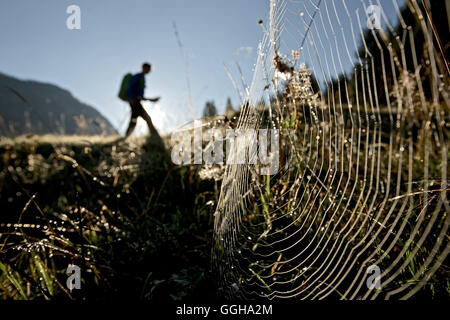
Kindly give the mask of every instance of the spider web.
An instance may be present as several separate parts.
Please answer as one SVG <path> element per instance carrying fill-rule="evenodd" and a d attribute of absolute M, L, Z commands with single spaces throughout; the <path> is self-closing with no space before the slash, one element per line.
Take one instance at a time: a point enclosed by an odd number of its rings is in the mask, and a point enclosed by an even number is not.
<path fill-rule="evenodd" d="M 280 142 L 279 155 L 279 172 L 270 176 L 260 175 L 258 165 L 226 164 L 219 202 L 215 213 L 213 263 L 219 277 L 221 295 L 229 298 L 252 299 L 261 297 L 271 299 L 323 299 L 327 297 L 341 299 L 409 298 L 430 283 L 448 281 L 448 272 L 435 273 L 445 261 L 450 249 L 448 230 L 450 219 L 447 199 L 448 183 L 448 74 L 425 5 L 420 1 L 366 1 L 354 2 L 319 0 L 291 1 L 271 0 L 268 24 L 262 23 L 264 35 L 260 43 L 253 78 L 237 124 L 238 129 L 278 129 Z M 366 29 L 372 4 L 380 8 L 381 29 Z M 371 288 L 367 283 L 370 267 L 376 265 L 380 271 L 380 288 Z"/>

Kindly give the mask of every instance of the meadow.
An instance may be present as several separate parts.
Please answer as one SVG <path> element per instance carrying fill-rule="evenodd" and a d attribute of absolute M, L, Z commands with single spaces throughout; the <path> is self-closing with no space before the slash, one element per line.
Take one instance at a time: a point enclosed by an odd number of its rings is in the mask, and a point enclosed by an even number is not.
<path fill-rule="evenodd" d="M 163 146 L 168 137 L 160 139 L 140 137 L 114 144 L 115 137 L 66 137 L 47 135 L 3 139 L 0 143 L 0 204 L 2 217 L 0 227 L 0 299 L 57 299 L 96 300 L 115 299 L 176 301 L 188 297 L 209 300 L 214 296 L 214 282 L 210 267 L 213 216 L 218 189 L 216 180 L 200 180 L 196 166 L 172 167 Z M 68 290 L 66 269 L 70 263 L 81 268 L 81 290 Z"/>
<path fill-rule="evenodd" d="M 448 65 L 444 52 L 437 52 L 433 43 L 441 38 L 423 22 L 427 7 L 412 0 L 397 12 L 402 21 L 387 31 L 359 28 L 362 42 L 350 51 L 344 38 L 347 54 L 354 50 L 359 61 L 349 73 L 338 73 L 332 38 L 337 48 L 337 33 L 323 36 L 310 27 L 321 7 L 313 4 L 309 24 L 294 1 L 295 22 L 308 26 L 303 38 L 311 37 L 310 49 L 331 46 L 317 57 L 328 64 L 321 83 L 315 77 L 316 70 L 304 61 L 304 45 L 287 55 L 280 50 L 277 25 L 283 20 L 285 7 L 272 0 L 268 26 L 260 19 L 265 33 L 258 50 L 253 79 L 231 123 L 208 123 L 209 128 L 280 129 L 279 148 L 273 151 L 281 169 L 270 175 L 260 173 L 258 164 L 175 165 L 171 157 L 172 142 L 169 135 L 134 138 L 119 142 L 115 136 L 84 137 L 78 136 L 32 135 L 0 140 L 0 299 L 54 299 L 99 300 L 118 299 L 164 301 L 194 300 L 203 302 L 225 298 L 238 300 L 257 299 L 369 299 L 448 298 L 450 294 L 448 188 L 449 126 Z M 81 269 L 81 289 L 68 290 L 66 269 L 74 264 Z M 368 283 L 370 270 L 378 270 L 375 283 Z M 335 30 L 330 18 L 326 27 L 320 18 L 324 30 Z"/>

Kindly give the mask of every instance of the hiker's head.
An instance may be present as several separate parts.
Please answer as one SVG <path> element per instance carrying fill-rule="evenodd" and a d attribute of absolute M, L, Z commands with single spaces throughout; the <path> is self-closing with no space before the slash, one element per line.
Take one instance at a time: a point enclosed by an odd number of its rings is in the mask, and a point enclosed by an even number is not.
<path fill-rule="evenodd" d="M 151 64 L 147 63 L 143 63 L 142 68 L 143 73 L 146 74 L 150 72 L 151 70 Z"/>

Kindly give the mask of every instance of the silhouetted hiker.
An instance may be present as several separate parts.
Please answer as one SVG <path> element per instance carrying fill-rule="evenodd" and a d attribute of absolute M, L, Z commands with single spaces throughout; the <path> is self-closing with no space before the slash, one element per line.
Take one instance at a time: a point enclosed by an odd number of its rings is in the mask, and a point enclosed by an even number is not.
<path fill-rule="evenodd" d="M 131 108 L 132 113 L 128 128 L 125 135 L 124 139 L 131 135 L 136 126 L 138 116 L 140 116 L 147 122 L 151 136 L 157 132 L 148 113 L 146 112 L 141 103 L 141 100 L 146 100 L 156 102 L 159 100 L 159 97 L 151 99 L 145 98 L 143 97 L 144 93 L 145 83 L 145 75 L 151 71 L 151 65 L 148 63 L 144 63 L 142 66 L 142 72 L 134 75 L 128 74 L 124 76 L 120 90 L 119 94 L 119 98 L 123 100 L 128 102 Z"/>

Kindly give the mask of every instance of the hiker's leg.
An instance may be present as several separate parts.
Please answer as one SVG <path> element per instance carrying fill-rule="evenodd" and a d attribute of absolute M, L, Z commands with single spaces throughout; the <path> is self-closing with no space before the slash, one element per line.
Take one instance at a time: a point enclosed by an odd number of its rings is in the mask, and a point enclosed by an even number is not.
<path fill-rule="evenodd" d="M 136 126 L 137 121 L 137 117 L 134 117 L 132 116 L 129 123 L 125 136 L 125 138 L 129 137 L 135 128 Z"/>
<path fill-rule="evenodd" d="M 152 133 L 156 132 L 156 129 L 153 124 L 151 118 L 144 108 L 140 105 L 141 106 L 140 115 L 146 122 L 149 128 L 150 133 L 152 134 Z"/>
<path fill-rule="evenodd" d="M 132 101 L 130 101 L 130 106 L 132 111 L 131 113 L 131 117 L 125 136 L 125 138 L 129 137 L 135 128 L 136 127 L 137 119 L 139 115 L 137 104 L 138 102 L 134 100 Z"/>

